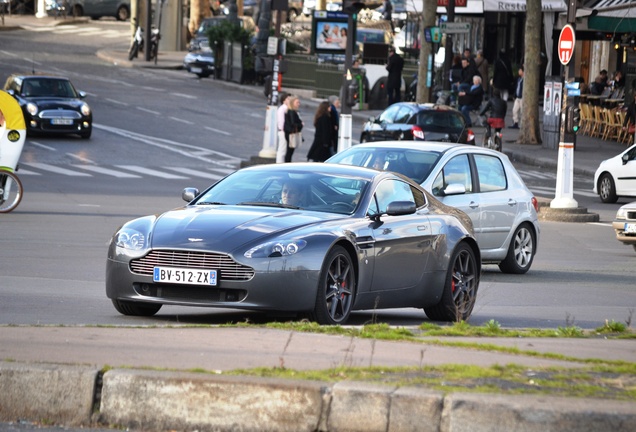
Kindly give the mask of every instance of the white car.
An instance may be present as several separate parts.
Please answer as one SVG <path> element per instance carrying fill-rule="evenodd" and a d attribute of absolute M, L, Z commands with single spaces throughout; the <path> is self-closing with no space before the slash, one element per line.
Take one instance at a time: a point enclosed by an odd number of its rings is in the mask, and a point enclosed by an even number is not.
<path fill-rule="evenodd" d="M 503 273 L 524 274 L 530 269 L 537 250 L 540 232 L 538 220 L 538 201 L 527 187 L 506 155 L 500 152 L 472 145 L 419 141 L 385 141 L 356 145 L 331 157 L 325 162 L 363 166 L 397 172 L 411 178 L 445 204 L 461 209 L 471 217 L 481 253 L 482 264 L 497 264 Z"/>
<path fill-rule="evenodd" d="M 622 206 L 617 212 L 616 217 L 613 222 L 613 227 L 615 231 L 617 240 L 627 245 L 631 245 L 636 251 L 636 201 Z"/>
<path fill-rule="evenodd" d="M 636 197 L 636 145 L 633 145 L 626 150 L 613 158 L 602 161 L 595 173 L 593 191 L 599 195 L 602 202 L 607 203 L 615 203 L 619 197 Z"/>

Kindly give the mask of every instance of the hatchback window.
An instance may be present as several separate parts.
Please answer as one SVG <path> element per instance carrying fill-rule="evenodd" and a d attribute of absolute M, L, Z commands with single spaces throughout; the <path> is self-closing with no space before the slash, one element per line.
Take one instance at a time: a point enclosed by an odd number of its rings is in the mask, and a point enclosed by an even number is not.
<path fill-rule="evenodd" d="M 396 115 L 395 119 L 395 123 L 407 123 L 410 117 L 411 111 L 408 107 L 404 106 L 399 109 L 399 110 Z"/>
<path fill-rule="evenodd" d="M 449 184 L 460 184 L 464 186 L 467 193 L 473 192 L 472 183 L 472 178 L 469 161 L 467 155 L 461 155 L 455 157 L 449 161 L 438 175 L 432 185 L 432 191 L 435 196 L 443 196 L 443 192 Z"/>
<path fill-rule="evenodd" d="M 453 112 L 449 111 L 425 110 L 418 113 L 416 124 L 428 131 L 442 132 L 444 131 L 451 130 L 455 132 L 460 131 L 464 128 L 464 123 L 459 115 Z"/>
<path fill-rule="evenodd" d="M 478 175 L 480 191 L 483 192 L 488 192 L 505 190 L 507 187 L 507 181 L 505 171 L 502 163 L 500 159 L 494 156 L 476 154 L 474 157 Z"/>
<path fill-rule="evenodd" d="M 368 214 L 372 216 L 386 213 L 388 204 L 395 201 L 408 201 L 416 203 L 416 205 L 423 205 L 424 201 L 423 196 L 420 196 L 417 201 L 414 197 L 413 192 L 409 184 L 398 180 L 388 179 L 381 182 L 376 189 L 373 200 L 368 210 Z"/>
<path fill-rule="evenodd" d="M 379 120 L 380 122 L 393 123 L 396 116 L 401 106 L 397 105 L 393 105 L 388 108 L 380 115 Z"/>

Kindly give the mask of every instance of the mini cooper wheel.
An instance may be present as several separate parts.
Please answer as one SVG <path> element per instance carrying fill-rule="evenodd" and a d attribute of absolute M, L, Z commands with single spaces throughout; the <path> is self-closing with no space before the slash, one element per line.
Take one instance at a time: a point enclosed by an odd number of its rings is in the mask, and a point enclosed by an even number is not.
<path fill-rule="evenodd" d="M 598 188 L 600 198 L 602 202 L 607 203 L 613 203 L 617 202 L 618 198 L 616 194 L 616 190 L 614 181 L 611 175 L 605 172 L 600 178 Z"/>
<path fill-rule="evenodd" d="M 355 271 L 351 257 L 343 247 L 339 246 L 335 246 L 327 255 L 323 265 L 319 279 L 315 308 L 309 315 L 310 319 L 324 325 L 329 325 L 344 324 L 347 320 L 351 312 L 355 295 L 356 283 Z"/>
<path fill-rule="evenodd" d="M 153 316 L 161 309 L 162 305 L 160 304 L 139 302 L 127 301 L 112 299 L 112 302 L 116 310 L 120 313 L 124 315 L 131 316 Z"/>
<path fill-rule="evenodd" d="M 438 321 L 453 321 L 457 322 L 468 319 L 471 314 L 475 304 L 479 281 L 478 267 L 474 252 L 468 244 L 462 243 L 457 247 L 452 256 L 447 274 L 444 288 L 440 302 L 435 306 L 424 308 L 425 313 L 431 320 Z"/>
<path fill-rule="evenodd" d="M 525 274 L 531 267 L 536 250 L 535 245 L 535 236 L 533 231 L 526 222 L 517 227 L 513 235 L 506 258 L 499 264 L 499 268 L 503 273 L 516 274 Z"/>

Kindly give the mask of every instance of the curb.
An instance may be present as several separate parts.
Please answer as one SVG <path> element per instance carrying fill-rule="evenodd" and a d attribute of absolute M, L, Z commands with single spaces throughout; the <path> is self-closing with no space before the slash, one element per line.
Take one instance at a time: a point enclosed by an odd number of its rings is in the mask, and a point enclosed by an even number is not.
<path fill-rule="evenodd" d="M 636 430 L 636 404 L 624 401 L 566 398 L 553 396 L 452 393 L 447 395 L 420 387 L 397 387 L 389 385 L 345 381 L 337 383 L 212 375 L 181 372 L 166 372 L 114 369 L 103 373 L 94 368 L 76 366 L 0 363 L 0 420 L 13 421 L 17 418 L 60 423 L 68 425 L 97 427 L 106 425 L 147 430 L 256 431 L 345 431 L 358 432 L 388 431 L 397 432 L 522 430 L 526 431 L 571 430 L 582 432 L 608 430 L 619 432 Z"/>

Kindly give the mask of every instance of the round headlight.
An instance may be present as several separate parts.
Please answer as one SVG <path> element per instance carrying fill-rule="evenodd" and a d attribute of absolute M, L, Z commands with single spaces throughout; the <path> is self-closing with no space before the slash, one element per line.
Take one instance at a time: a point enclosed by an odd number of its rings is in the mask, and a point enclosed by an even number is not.
<path fill-rule="evenodd" d="M 140 232 L 135 230 L 129 229 L 123 229 L 116 234 L 116 245 L 123 248 L 133 250 L 142 250 L 145 246 L 145 236 Z"/>
<path fill-rule="evenodd" d="M 35 104 L 31 102 L 28 102 L 26 106 L 27 111 L 30 115 L 35 116 L 38 112 L 38 106 Z"/>
<path fill-rule="evenodd" d="M 87 103 L 86 105 L 85 102 L 83 105 L 82 103 L 81 110 L 80 108 L 82 114 L 85 116 L 89 116 L 91 112 L 90 109 L 90 108 Z"/>

